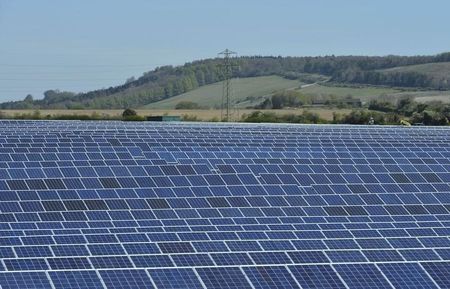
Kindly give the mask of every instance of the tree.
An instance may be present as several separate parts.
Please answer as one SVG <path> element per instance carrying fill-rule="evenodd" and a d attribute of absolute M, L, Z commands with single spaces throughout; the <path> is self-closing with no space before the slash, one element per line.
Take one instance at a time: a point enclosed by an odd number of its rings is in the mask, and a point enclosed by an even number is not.
<path fill-rule="evenodd" d="M 283 108 L 284 104 L 283 100 L 281 95 L 277 94 L 276 94 L 272 96 L 271 100 L 272 104 L 272 108 L 275 109 L 279 109 Z"/>
<path fill-rule="evenodd" d="M 33 100 L 33 96 L 30 94 L 29 94 L 25 97 L 24 102 L 31 103 L 32 103 L 34 99 Z"/>
<path fill-rule="evenodd" d="M 137 112 L 135 110 L 128 108 L 124 110 L 122 114 L 122 117 L 127 118 L 125 117 L 130 117 L 138 115 L 137 114 Z"/>
<path fill-rule="evenodd" d="M 417 108 L 417 104 L 413 99 L 413 97 L 411 97 L 407 96 L 398 100 L 397 105 L 397 111 L 402 114 L 407 116 L 411 116 L 416 110 Z"/>
<path fill-rule="evenodd" d="M 128 84 L 132 82 L 136 81 L 136 80 L 134 76 L 131 77 L 127 79 L 126 80 L 125 84 Z"/>
<path fill-rule="evenodd" d="M 164 89 L 164 94 L 166 98 L 168 98 L 174 95 L 173 88 L 174 90 L 173 84 L 172 82 L 168 82 Z"/>
<path fill-rule="evenodd" d="M 422 123 L 425 125 L 446 125 L 450 122 L 449 121 L 445 115 L 439 112 L 426 110 L 422 112 L 421 113 L 417 112 L 413 114 L 410 120 L 414 123 Z"/>
<path fill-rule="evenodd" d="M 199 86 L 201 86 L 205 85 L 206 81 L 205 79 L 205 75 L 203 71 L 201 70 L 197 70 L 196 73 L 196 78 Z"/>
<path fill-rule="evenodd" d="M 395 110 L 394 106 L 390 101 L 376 100 L 371 100 L 369 103 L 369 107 L 368 105 L 369 110 L 375 110 L 385 112 L 392 112 Z"/>

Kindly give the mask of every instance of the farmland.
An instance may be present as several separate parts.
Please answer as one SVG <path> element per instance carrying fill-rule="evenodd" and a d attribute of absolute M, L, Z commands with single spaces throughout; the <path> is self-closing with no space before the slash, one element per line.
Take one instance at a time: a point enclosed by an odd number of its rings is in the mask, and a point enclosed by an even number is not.
<path fill-rule="evenodd" d="M 448 77 L 448 73 L 450 69 L 450 62 L 444 62 L 440 63 L 430 63 L 418 65 L 401 66 L 393 68 L 381 70 L 379 71 L 384 72 L 412 72 L 421 73 L 429 75 L 433 77 L 440 77 L 438 78 Z"/>
<path fill-rule="evenodd" d="M 444 103 L 450 103 L 450 93 L 444 94 L 446 93 L 441 93 L 443 94 L 435 94 L 437 95 L 430 94 L 432 95 L 419 96 L 415 97 L 415 101 L 423 103 L 434 101 L 440 101 Z"/>
<path fill-rule="evenodd" d="M 232 80 L 233 94 L 235 100 L 241 108 L 258 104 L 265 96 L 269 96 L 274 92 L 280 90 L 291 89 L 299 87 L 302 84 L 298 81 L 290 80 L 277 76 L 264 76 L 260 77 L 254 77 L 235 79 Z M 188 101 L 197 103 L 202 106 L 210 108 L 216 108 L 221 106 L 222 93 L 223 89 L 223 82 L 219 82 L 204 86 L 180 95 L 175 96 L 167 99 L 144 106 L 143 108 L 160 109 L 174 109 L 177 104 L 181 101 Z"/>
<path fill-rule="evenodd" d="M 415 101 L 420 102 L 441 101 L 445 103 L 450 103 L 450 91 L 425 90 L 403 89 L 389 88 L 385 87 L 367 86 L 356 87 L 348 86 L 314 85 L 297 90 L 306 95 L 311 95 L 315 97 L 327 96 L 331 95 L 339 97 L 345 97 L 349 96 L 361 99 L 363 102 L 367 102 L 373 99 L 382 98 L 386 98 L 395 101 L 402 97 L 411 97 L 415 99 Z"/>
<path fill-rule="evenodd" d="M 363 101 L 367 101 L 373 98 L 379 97 L 383 95 L 388 95 L 400 93 L 402 91 L 395 89 L 391 88 L 377 87 L 350 87 L 338 86 L 313 85 L 300 89 L 299 91 L 306 95 L 319 96 L 327 96 L 331 95 L 339 97 L 344 97 L 351 96 L 354 98 L 358 98 Z"/>

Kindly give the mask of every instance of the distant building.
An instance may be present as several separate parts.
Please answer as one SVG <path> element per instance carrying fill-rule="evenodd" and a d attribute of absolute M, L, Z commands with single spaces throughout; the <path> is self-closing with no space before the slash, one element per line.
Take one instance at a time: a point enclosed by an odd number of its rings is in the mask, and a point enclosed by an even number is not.
<path fill-rule="evenodd" d="M 163 122 L 176 121 L 181 121 L 181 117 L 179 116 L 148 116 L 147 119 L 147 121 Z"/>
<path fill-rule="evenodd" d="M 362 101 L 359 99 L 344 99 L 343 102 L 347 105 L 354 107 L 362 107 Z"/>

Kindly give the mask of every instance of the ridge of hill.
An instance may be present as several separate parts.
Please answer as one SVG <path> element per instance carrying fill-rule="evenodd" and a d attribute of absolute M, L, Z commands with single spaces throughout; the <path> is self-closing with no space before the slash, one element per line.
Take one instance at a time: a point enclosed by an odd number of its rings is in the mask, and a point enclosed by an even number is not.
<path fill-rule="evenodd" d="M 426 88 L 446 90 L 450 90 L 450 81 L 441 81 L 444 75 L 450 75 L 450 53 L 445 53 L 433 56 L 334 56 L 312 57 L 267 57 L 259 56 L 233 58 L 239 65 L 239 69 L 233 72 L 233 76 L 241 78 L 264 76 L 277 76 L 292 80 L 311 82 L 312 75 L 323 75 L 337 83 L 353 83 L 403 87 Z M 44 98 L 35 100 L 30 96 L 21 101 L 7 102 L 0 104 L 1 109 L 119 109 L 131 107 L 135 108 L 144 106 L 192 91 L 200 87 L 222 81 L 224 78 L 220 68 L 221 59 L 215 58 L 191 62 L 181 66 L 164 66 L 145 73 L 137 79 L 118 86 L 82 93 L 76 93 L 54 90 L 49 90 L 44 93 Z M 420 65 L 431 66 L 439 63 L 441 70 L 425 69 Z"/>

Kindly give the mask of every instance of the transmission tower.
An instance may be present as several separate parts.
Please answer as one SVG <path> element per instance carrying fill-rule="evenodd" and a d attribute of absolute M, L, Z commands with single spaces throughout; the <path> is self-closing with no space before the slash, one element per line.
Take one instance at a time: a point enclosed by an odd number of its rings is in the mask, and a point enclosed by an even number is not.
<path fill-rule="evenodd" d="M 219 57 L 222 56 L 224 61 L 219 65 L 221 66 L 224 79 L 223 84 L 223 89 L 221 111 L 221 120 L 227 122 L 232 121 L 232 114 L 234 109 L 233 104 L 233 95 L 232 84 L 233 70 L 239 66 L 237 64 L 233 63 L 232 58 L 233 55 L 237 55 L 237 53 L 227 49 L 219 53 Z"/>

